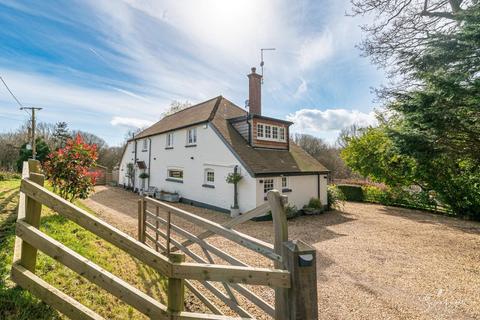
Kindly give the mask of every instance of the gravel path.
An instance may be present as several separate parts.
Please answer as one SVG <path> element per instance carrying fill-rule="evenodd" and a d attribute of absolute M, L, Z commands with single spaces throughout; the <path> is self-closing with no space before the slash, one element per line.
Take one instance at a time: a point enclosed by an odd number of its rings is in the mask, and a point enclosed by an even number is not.
<path fill-rule="evenodd" d="M 288 221 L 290 239 L 301 239 L 317 247 L 319 308 L 320 319 L 480 319 L 480 223 L 464 221 L 413 210 L 358 203 L 346 203 L 342 211 L 330 212 L 319 216 L 301 217 Z M 98 213 L 101 218 L 133 236 L 137 236 L 137 195 L 118 188 L 97 187 L 96 193 L 84 203 Z M 213 237 L 208 241 L 252 266 L 271 266 L 270 261 L 219 237 Z M 248 222 L 240 225 L 237 230 L 272 243 L 272 222 Z M 178 207 L 220 223 L 230 219 L 227 215 L 178 203 Z M 262 287 L 251 287 L 268 302 L 273 300 L 273 291 Z M 172 217 L 173 222 L 194 233 L 204 231 L 196 226 Z M 189 296 L 187 308 L 193 311 L 205 310 L 197 300 Z M 269 318 L 252 306 L 245 303 L 244 308 L 260 319 Z M 193 249 L 201 253 L 197 247 Z"/>

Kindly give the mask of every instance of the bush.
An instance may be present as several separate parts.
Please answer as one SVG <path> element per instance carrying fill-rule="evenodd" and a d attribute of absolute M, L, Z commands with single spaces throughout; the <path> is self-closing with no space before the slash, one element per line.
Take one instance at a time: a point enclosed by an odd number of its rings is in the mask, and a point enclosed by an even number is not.
<path fill-rule="evenodd" d="M 377 203 L 394 206 L 402 206 L 412 208 L 428 210 L 436 210 L 437 204 L 436 198 L 434 193 L 426 191 L 416 191 L 406 188 L 399 187 L 395 188 L 387 188 L 383 189 L 375 186 L 363 186 L 362 188 L 364 195 L 364 201 L 368 202 Z"/>
<path fill-rule="evenodd" d="M 353 201 L 362 202 L 364 199 L 363 191 L 361 186 L 353 185 L 339 184 L 341 185 L 337 185 L 337 186 L 342 192 L 345 198 L 345 200 L 349 201 Z"/>
<path fill-rule="evenodd" d="M 314 198 L 312 197 L 309 201 L 308 205 L 306 206 L 309 208 L 318 209 L 322 209 L 323 207 L 323 206 L 319 198 Z"/>
<path fill-rule="evenodd" d="M 342 191 L 335 185 L 329 185 L 327 191 L 327 210 L 331 210 L 334 208 L 338 208 L 342 206 L 345 200 L 345 197 Z"/>

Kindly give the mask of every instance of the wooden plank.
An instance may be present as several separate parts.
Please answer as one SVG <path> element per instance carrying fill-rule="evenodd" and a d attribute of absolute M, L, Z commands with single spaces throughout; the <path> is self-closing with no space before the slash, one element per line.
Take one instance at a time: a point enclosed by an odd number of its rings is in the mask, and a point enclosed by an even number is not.
<path fill-rule="evenodd" d="M 19 198 L 17 214 L 17 220 L 20 220 L 25 218 L 26 203 L 26 197 L 24 193 L 20 191 L 19 196 Z M 15 236 L 15 241 L 13 259 L 13 263 L 19 262 L 21 255 L 22 239 L 17 236 Z M 26 160 L 24 163 L 23 161 L 22 174 L 22 179 L 30 177 L 29 176 L 29 170 L 28 163 Z"/>
<path fill-rule="evenodd" d="M 138 199 L 137 204 L 138 210 L 138 238 L 137 236 L 138 241 L 143 242 L 141 243 L 145 242 L 141 240 L 143 240 L 143 233 L 142 235 L 143 229 L 143 221 L 142 212 L 143 214 L 142 205 L 142 199 Z"/>
<path fill-rule="evenodd" d="M 185 288 L 183 279 L 173 278 L 169 278 L 168 281 L 167 293 L 168 301 L 168 312 L 179 312 L 184 310 L 185 294 Z M 169 254 L 169 258 L 170 262 L 175 263 L 181 263 L 185 261 L 185 255 L 181 253 L 173 253 Z"/>
<path fill-rule="evenodd" d="M 163 319 L 168 319 L 166 307 L 159 302 L 112 274 L 50 237 L 47 236 L 37 229 L 23 221 L 17 221 L 17 234 L 26 242 L 30 244 L 35 244 L 35 247 L 79 274 L 135 308 L 149 317 L 154 317 Z"/>
<path fill-rule="evenodd" d="M 167 258 L 146 245 L 139 242 L 130 236 L 108 224 L 100 219 L 77 207 L 54 193 L 27 180 L 22 180 L 21 185 L 21 190 L 27 195 L 42 203 L 48 207 L 107 241 L 113 244 L 159 272 L 163 275 L 169 276 L 171 271 L 171 265 Z"/>
<path fill-rule="evenodd" d="M 206 281 L 200 281 L 201 284 L 208 290 L 217 297 L 234 311 L 238 313 L 239 315 L 244 316 L 251 317 L 251 315 L 240 306 L 237 301 L 225 295 L 215 287 L 211 284 Z M 187 248 L 183 247 L 180 243 L 173 239 L 172 240 L 173 243 L 179 245 L 179 248 L 197 262 L 204 263 L 208 263 L 204 259 L 191 251 Z M 159 235 L 165 238 L 167 235 L 160 230 L 156 230 Z M 147 235 L 150 239 L 154 238 L 148 234 Z M 207 308 L 210 303 L 207 303 Z M 217 307 L 212 304 L 215 308 Z M 199 297 L 201 300 L 203 299 Z"/>
<path fill-rule="evenodd" d="M 255 305 L 272 317 L 276 316 L 275 315 L 275 308 L 272 306 L 267 302 L 245 287 L 239 284 L 231 284 L 229 285 L 239 293 L 249 300 Z"/>
<path fill-rule="evenodd" d="M 283 250 L 283 243 L 288 240 L 288 229 L 285 209 L 280 192 L 276 190 L 272 190 L 267 193 L 267 198 L 271 208 L 274 228 L 274 252 L 281 255 Z M 275 288 L 275 319 L 287 319 L 289 310 L 288 300 L 289 298 L 287 289 L 283 288 Z M 274 263 L 275 268 L 285 269 L 283 261 L 285 261 L 285 257 L 283 257 L 282 262 L 276 260 Z"/>
<path fill-rule="evenodd" d="M 39 202 L 32 198 L 27 196 L 25 199 L 26 200 L 25 209 L 25 221 L 34 227 L 39 229 L 42 206 L 41 202 Z M 35 273 L 36 260 L 37 254 L 37 249 L 29 244 L 22 241 L 21 249 L 20 260 L 21 265 L 31 272 Z M 37 160 L 33 160 L 28 160 L 29 174 L 29 178 L 32 182 L 37 184 L 43 187 L 44 181 L 44 176 L 41 174 L 39 174 L 40 170 L 40 162 Z"/>
<path fill-rule="evenodd" d="M 255 318 L 249 317 L 233 317 L 221 315 L 207 314 L 201 313 L 185 312 L 182 312 L 178 313 L 172 313 L 171 318 L 173 320 L 173 319 L 178 320 L 252 320 Z"/>
<path fill-rule="evenodd" d="M 204 295 L 195 287 L 191 281 L 187 280 L 185 280 L 185 286 L 203 303 L 215 314 L 219 315 L 223 315 L 222 311 L 214 304 Z"/>
<path fill-rule="evenodd" d="M 220 249 L 210 244 L 203 240 L 198 238 L 191 233 L 181 228 L 174 224 L 171 224 L 171 229 L 186 238 L 197 244 L 203 248 L 214 254 L 232 265 L 243 266 L 247 267 L 249 265 L 230 255 L 224 252 Z M 147 216 L 151 217 L 162 224 L 166 225 L 167 221 L 163 218 L 154 216 L 153 214 L 147 211 Z M 180 244 L 185 248 L 189 246 L 185 245 L 186 241 Z"/>
<path fill-rule="evenodd" d="M 268 243 L 234 230 L 228 228 L 221 225 L 178 208 L 166 203 L 148 198 L 148 201 L 157 205 L 172 213 L 213 232 L 241 245 L 272 259 L 281 261 L 281 256 L 273 252 L 273 246 Z"/>
<path fill-rule="evenodd" d="M 76 320 L 100 320 L 104 319 L 99 315 L 49 284 L 31 272 L 20 265 L 16 264 L 12 264 L 11 277 L 13 281 L 23 288 L 29 291 L 34 295 L 43 301 L 71 319 Z"/>
<path fill-rule="evenodd" d="M 232 219 L 221 225 L 224 227 L 230 229 L 242 223 L 267 213 L 270 209 L 269 203 L 267 202 L 255 208 L 250 211 Z M 215 234 L 215 232 L 208 230 L 196 236 L 199 239 L 205 239 Z M 187 240 L 181 244 L 187 247 L 195 243 L 191 240 Z M 147 201 L 151 199 L 147 198 Z"/>

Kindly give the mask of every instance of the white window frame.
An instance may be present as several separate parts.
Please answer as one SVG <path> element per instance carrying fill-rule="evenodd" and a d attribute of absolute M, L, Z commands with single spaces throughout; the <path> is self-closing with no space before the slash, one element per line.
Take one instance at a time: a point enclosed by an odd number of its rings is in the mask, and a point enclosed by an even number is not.
<path fill-rule="evenodd" d="M 189 128 L 191 129 L 187 129 L 186 138 L 186 144 L 189 145 L 195 145 L 197 142 L 197 128 Z"/>
<path fill-rule="evenodd" d="M 167 177 L 168 179 L 172 179 L 180 181 L 183 181 L 184 176 L 184 172 L 183 169 L 175 168 L 168 168 L 167 171 Z M 171 176 L 170 172 L 175 171 L 181 172 L 181 178 Z"/>
<path fill-rule="evenodd" d="M 264 125 L 260 123 L 258 123 L 257 126 L 257 138 L 263 138 L 264 136 Z"/>
<path fill-rule="evenodd" d="M 209 168 L 206 168 L 204 172 L 204 184 L 209 185 L 214 185 L 215 183 L 215 171 L 213 169 Z M 209 175 L 213 177 L 213 180 L 209 180 Z"/>
<path fill-rule="evenodd" d="M 257 123 L 257 139 L 260 140 L 269 141 L 282 142 L 286 142 L 286 134 L 287 130 L 284 126 L 280 126 L 263 123 Z M 262 127 L 262 135 L 259 134 L 260 131 L 259 128 Z M 276 138 L 273 137 L 276 135 Z"/>
<path fill-rule="evenodd" d="M 266 196 L 268 192 L 269 191 L 274 189 L 274 180 L 273 178 L 263 179 L 263 187 L 264 195 Z M 267 191 L 267 184 L 272 186 L 271 187 L 270 189 L 269 187 Z"/>
<path fill-rule="evenodd" d="M 144 139 L 142 142 L 142 151 L 147 151 L 148 149 L 148 139 Z"/>
<path fill-rule="evenodd" d="M 288 177 L 284 176 L 282 177 L 281 178 L 281 183 L 282 189 L 288 189 Z"/>
<path fill-rule="evenodd" d="M 167 133 L 166 138 L 166 147 L 169 148 L 173 148 L 173 141 L 174 135 L 173 137 L 173 132 L 169 133 Z"/>

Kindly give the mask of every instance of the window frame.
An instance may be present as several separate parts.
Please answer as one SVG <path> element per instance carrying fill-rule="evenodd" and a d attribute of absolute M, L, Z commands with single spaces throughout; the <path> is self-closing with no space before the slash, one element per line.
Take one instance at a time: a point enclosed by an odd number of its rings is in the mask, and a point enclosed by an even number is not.
<path fill-rule="evenodd" d="M 184 177 L 184 171 L 183 169 L 173 168 L 168 168 L 167 171 L 167 179 L 170 179 L 178 181 L 183 181 Z M 175 177 L 171 176 L 171 172 L 175 172 L 174 171 L 180 172 L 181 173 L 181 177 Z"/>
<path fill-rule="evenodd" d="M 191 128 L 187 129 L 186 136 L 186 145 L 189 146 L 196 145 L 197 141 L 197 128 L 195 127 L 193 128 Z"/>
<path fill-rule="evenodd" d="M 267 192 L 274 189 L 274 179 L 272 178 L 267 178 L 269 179 L 264 179 L 263 182 L 263 188 L 264 194 L 266 197 Z M 266 191 L 267 181 L 270 186 L 271 183 L 271 188 L 267 190 Z"/>
<path fill-rule="evenodd" d="M 263 123 L 257 123 L 257 140 L 269 141 L 278 142 L 286 142 L 287 140 L 287 129 L 285 126 L 275 125 Z M 258 129 L 262 126 L 262 135 L 259 135 L 260 130 Z"/>
<path fill-rule="evenodd" d="M 281 185 L 282 189 L 287 189 L 288 187 L 288 177 L 286 176 L 282 176 L 281 179 Z"/>
<path fill-rule="evenodd" d="M 207 185 L 215 185 L 215 170 L 210 168 L 208 168 L 204 170 L 204 184 Z M 209 176 L 212 176 L 213 178 L 214 179 L 210 181 L 209 178 Z"/>
<path fill-rule="evenodd" d="M 142 142 L 142 151 L 148 151 L 148 139 L 143 139 Z"/>
<path fill-rule="evenodd" d="M 173 132 L 169 132 L 171 133 L 167 133 L 166 138 L 166 148 L 173 148 L 174 138 Z"/>

